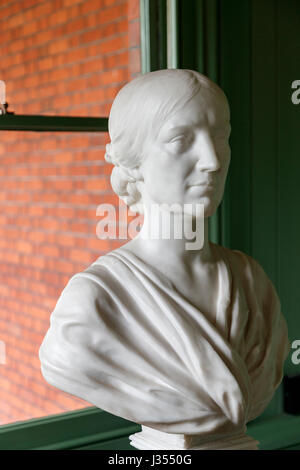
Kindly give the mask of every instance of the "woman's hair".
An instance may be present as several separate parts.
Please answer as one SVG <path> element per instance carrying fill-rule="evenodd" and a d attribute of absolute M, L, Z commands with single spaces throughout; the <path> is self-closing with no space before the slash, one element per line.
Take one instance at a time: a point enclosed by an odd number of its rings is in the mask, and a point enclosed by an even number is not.
<path fill-rule="evenodd" d="M 222 90 L 213 82 L 203 75 L 195 71 L 179 69 L 167 69 L 148 73 L 137 77 L 122 88 L 117 95 L 112 105 L 109 117 L 109 133 L 111 141 L 106 147 L 105 160 L 114 165 L 111 176 L 111 183 L 114 191 L 130 208 L 134 212 L 142 212 L 141 195 L 137 187 L 137 182 L 140 178 L 139 167 L 144 157 L 143 153 L 150 135 L 152 139 L 156 138 L 163 123 L 173 114 L 178 111 L 199 92 L 202 87 L 210 90 L 211 92 L 221 94 L 226 98 Z"/>

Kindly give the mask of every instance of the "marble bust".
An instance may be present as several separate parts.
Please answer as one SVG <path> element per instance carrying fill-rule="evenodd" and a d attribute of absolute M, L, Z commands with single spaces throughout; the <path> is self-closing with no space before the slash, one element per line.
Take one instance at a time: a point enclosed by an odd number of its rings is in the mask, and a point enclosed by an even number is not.
<path fill-rule="evenodd" d="M 222 90 L 208 78 L 195 71 L 174 69 L 153 72 L 139 76 L 120 90 L 112 106 L 109 119 L 110 142 L 107 146 L 106 159 L 114 165 L 111 177 L 112 188 L 133 211 L 144 213 L 144 223 L 139 235 L 121 247 L 99 258 L 82 272 L 75 274 L 64 288 L 51 316 L 50 327 L 40 348 L 41 371 L 47 382 L 104 410 L 142 425 L 142 431 L 130 437 L 132 445 L 139 449 L 255 449 L 257 442 L 246 434 L 246 423 L 262 413 L 282 380 L 283 366 L 289 347 L 286 324 L 275 288 L 259 263 L 249 255 L 210 242 L 208 236 L 208 218 L 214 214 L 222 199 L 230 158 L 230 113 L 227 100 Z M 186 219 L 197 221 L 196 205 L 201 205 L 204 238 L 200 248 L 186 250 L 186 237 L 162 237 L 167 211 L 174 229 Z M 159 236 L 151 237 L 152 226 L 158 228 Z M 154 204 L 160 210 L 150 211 Z"/>

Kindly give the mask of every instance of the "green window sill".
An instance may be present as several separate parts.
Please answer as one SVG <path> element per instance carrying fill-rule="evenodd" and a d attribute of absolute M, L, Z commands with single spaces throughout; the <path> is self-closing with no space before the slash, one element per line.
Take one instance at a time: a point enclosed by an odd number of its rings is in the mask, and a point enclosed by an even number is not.
<path fill-rule="evenodd" d="M 69 450 L 73 449 L 84 450 L 133 450 L 128 438 L 129 435 L 140 430 L 139 425 L 100 410 L 94 407 L 90 407 L 82 410 L 36 419 L 0 426 L 0 450 Z M 276 416 L 258 419 L 248 425 L 248 434 L 260 441 L 260 450 L 300 449 L 300 416 L 283 414 Z"/>

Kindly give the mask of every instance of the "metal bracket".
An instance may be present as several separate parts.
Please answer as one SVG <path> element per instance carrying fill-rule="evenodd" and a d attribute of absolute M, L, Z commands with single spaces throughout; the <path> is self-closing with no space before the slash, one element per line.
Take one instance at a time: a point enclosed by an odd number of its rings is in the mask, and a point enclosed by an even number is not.
<path fill-rule="evenodd" d="M 8 104 L 6 101 L 6 86 L 4 81 L 0 80 L 0 115 L 4 115 L 8 114 L 12 115 L 15 113 L 13 112 L 8 111 Z"/>
<path fill-rule="evenodd" d="M 4 81 L 0 80 L 0 115 L 6 114 L 7 105 L 6 104 L 6 86 Z"/>

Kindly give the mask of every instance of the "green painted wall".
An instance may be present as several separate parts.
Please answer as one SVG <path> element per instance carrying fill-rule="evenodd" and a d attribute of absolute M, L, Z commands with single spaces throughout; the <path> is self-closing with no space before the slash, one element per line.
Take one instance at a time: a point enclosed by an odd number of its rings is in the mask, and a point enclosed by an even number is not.
<path fill-rule="evenodd" d="M 282 310 L 288 322 L 290 340 L 300 339 L 300 317 L 299 313 L 300 297 L 298 264 L 300 260 L 300 190 L 299 186 L 300 170 L 300 107 L 291 102 L 291 83 L 300 77 L 300 5 L 298 0 L 258 0 L 238 2 L 231 0 L 223 0 L 220 4 L 220 82 L 227 94 L 231 104 L 233 129 L 231 141 L 232 149 L 232 164 L 225 199 L 223 243 L 231 247 L 240 249 L 255 257 L 262 265 L 276 286 L 282 303 Z M 289 356 L 285 368 L 286 373 L 291 375 L 300 374 L 300 366 L 292 363 Z"/>
<path fill-rule="evenodd" d="M 291 100 L 293 80 L 300 79 L 300 4 L 298 0 L 180 0 L 178 4 L 178 30 L 179 68 L 194 68 L 207 75 L 220 84 L 228 97 L 231 106 L 232 134 L 231 138 L 232 160 L 224 200 L 210 225 L 211 239 L 231 248 L 239 249 L 251 255 L 259 261 L 276 286 L 282 303 L 282 309 L 288 323 L 290 341 L 300 338 L 300 297 L 298 265 L 300 261 L 300 157 L 300 105 L 294 105 Z M 273 414 L 282 411 L 282 389 L 279 389 L 266 414 Z M 300 365 L 293 365 L 290 355 L 286 362 L 285 373 L 291 375 L 300 374 Z"/>

